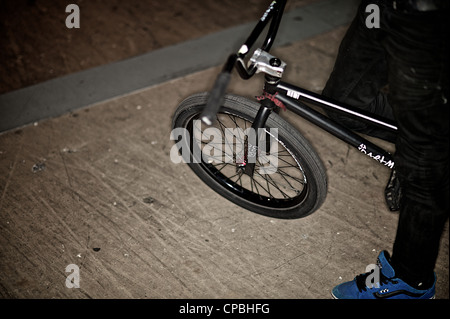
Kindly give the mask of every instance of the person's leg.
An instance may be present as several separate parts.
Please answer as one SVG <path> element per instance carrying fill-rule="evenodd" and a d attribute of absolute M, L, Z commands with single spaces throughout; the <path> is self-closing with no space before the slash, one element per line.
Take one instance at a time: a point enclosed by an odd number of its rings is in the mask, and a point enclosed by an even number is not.
<path fill-rule="evenodd" d="M 384 33 L 382 29 L 368 29 L 365 22 L 367 15 L 365 11 L 366 5 L 375 1 L 362 1 L 355 18 L 352 22 L 341 43 L 333 70 L 327 82 L 322 94 L 333 99 L 393 120 L 392 109 L 387 102 L 386 93 L 380 91 L 387 83 L 387 70 L 386 53 L 380 44 Z M 355 131 L 387 140 L 393 142 L 395 141 L 395 134 L 391 132 L 385 132 L 366 123 L 362 123 L 335 112 L 328 112 L 329 117 Z"/>
<path fill-rule="evenodd" d="M 449 105 L 447 100 L 449 96 L 448 61 L 449 51 L 448 40 L 448 11 L 442 13 L 428 12 L 404 14 L 392 7 L 383 7 L 381 21 L 382 27 L 388 35 L 381 40 L 387 54 L 390 90 L 388 98 L 400 131 L 396 142 L 395 165 L 403 191 L 403 198 L 392 256 L 385 251 L 379 254 L 378 262 L 380 273 L 379 286 L 368 286 L 366 282 L 371 277 L 370 273 L 357 276 L 353 281 L 345 282 L 333 288 L 332 295 L 336 298 L 402 298 L 426 299 L 434 297 L 436 280 L 434 269 L 439 249 L 440 238 L 449 213 Z"/>
<path fill-rule="evenodd" d="M 389 55 L 389 73 L 390 93 L 389 97 L 399 129 L 396 145 L 395 164 L 403 192 L 403 200 L 399 218 L 399 222 L 391 261 L 397 275 L 412 286 L 431 285 L 434 281 L 434 269 L 439 247 L 440 239 L 449 211 L 449 148 L 448 59 L 449 55 L 448 44 L 448 16 L 443 12 L 403 13 L 393 10 L 384 13 L 391 15 L 386 19 L 390 32 L 384 44 Z"/>

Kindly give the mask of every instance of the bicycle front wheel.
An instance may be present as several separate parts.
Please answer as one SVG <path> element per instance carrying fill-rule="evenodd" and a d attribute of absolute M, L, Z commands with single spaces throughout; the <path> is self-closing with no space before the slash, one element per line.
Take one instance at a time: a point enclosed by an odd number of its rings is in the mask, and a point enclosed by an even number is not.
<path fill-rule="evenodd" d="M 258 103 L 236 95 L 226 95 L 216 121 L 212 128 L 222 136 L 204 134 L 199 124 L 199 117 L 207 101 L 208 93 L 200 93 L 187 98 L 178 107 L 173 118 L 173 127 L 178 135 L 173 137 L 182 156 L 196 175 L 212 189 L 232 202 L 253 212 L 274 218 L 289 219 L 305 217 L 318 209 L 325 199 L 327 192 L 327 179 L 325 169 L 319 157 L 308 141 L 294 128 L 274 112 L 269 116 L 264 130 L 266 147 L 257 149 L 257 153 L 252 174 L 246 173 L 244 158 L 248 147 L 247 138 L 244 133 L 250 128 L 260 106 Z"/>

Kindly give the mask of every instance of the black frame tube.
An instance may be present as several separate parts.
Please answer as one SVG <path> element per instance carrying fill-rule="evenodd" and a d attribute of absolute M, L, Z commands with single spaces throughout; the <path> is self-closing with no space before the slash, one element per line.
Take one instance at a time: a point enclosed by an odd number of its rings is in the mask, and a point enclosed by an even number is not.
<path fill-rule="evenodd" d="M 377 126 L 382 129 L 396 132 L 398 129 L 396 125 L 393 121 L 377 115 L 328 98 L 323 96 L 281 81 L 277 86 L 277 91 L 281 94 L 288 94 L 283 91 L 291 91 L 299 95 L 294 98 L 306 100 L 311 103 L 333 112 L 339 112 L 349 117 L 355 118 L 373 125 Z"/>
<path fill-rule="evenodd" d="M 277 99 L 283 103 L 287 108 L 320 128 L 324 130 L 348 144 L 355 147 L 360 151 L 378 162 L 392 169 L 394 166 L 393 156 L 388 152 L 352 131 L 335 122 L 326 116 L 303 103 L 282 94 L 278 94 Z"/>

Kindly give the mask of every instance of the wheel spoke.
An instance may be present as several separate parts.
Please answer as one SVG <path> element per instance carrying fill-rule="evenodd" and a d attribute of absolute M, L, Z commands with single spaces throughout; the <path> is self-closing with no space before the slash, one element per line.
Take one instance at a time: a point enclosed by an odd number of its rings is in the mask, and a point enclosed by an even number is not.
<path fill-rule="evenodd" d="M 220 144 L 218 141 L 197 141 L 202 149 L 207 145 L 221 150 L 220 157 L 217 152 L 213 155 L 207 154 L 207 158 L 210 163 L 205 163 L 205 167 L 211 171 L 212 175 L 224 186 L 240 193 L 245 193 L 256 202 L 261 202 L 261 205 L 267 205 L 273 201 L 295 201 L 305 189 L 305 182 L 303 172 L 297 161 L 286 147 L 285 143 L 278 140 L 279 136 L 275 137 L 267 130 L 268 138 L 273 138 L 272 143 L 278 143 L 278 148 L 273 153 L 271 146 L 270 154 L 264 150 L 259 152 L 254 170 L 253 175 L 249 176 L 244 173 L 244 166 L 237 166 L 244 163 L 238 152 L 240 146 L 243 147 L 246 137 L 245 133 L 247 129 L 251 127 L 252 123 L 242 117 L 226 112 L 218 115 L 215 127 L 222 133 L 222 140 Z M 259 170 L 268 168 L 277 170 L 264 173 Z M 276 166 L 269 160 L 277 158 Z M 229 130 L 233 130 L 231 135 L 225 133 Z M 197 136 L 200 132 L 196 131 Z M 202 136 L 201 131 L 199 136 Z"/>

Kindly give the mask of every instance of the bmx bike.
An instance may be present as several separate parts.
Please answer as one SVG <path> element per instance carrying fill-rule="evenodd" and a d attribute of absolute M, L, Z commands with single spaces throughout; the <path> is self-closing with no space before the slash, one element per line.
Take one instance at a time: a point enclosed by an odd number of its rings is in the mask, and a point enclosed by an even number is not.
<path fill-rule="evenodd" d="M 281 108 L 294 113 L 343 141 L 379 163 L 392 169 L 391 177 L 385 190 L 386 203 L 392 211 L 398 210 L 401 196 L 400 188 L 395 175 L 393 155 L 357 133 L 330 119 L 327 112 L 338 112 L 352 118 L 395 133 L 398 128 L 393 121 L 322 96 L 281 80 L 287 63 L 269 53 L 275 39 L 285 8 L 286 0 L 278 0 L 271 3 L 239 50 L 229 56 L 217 78 L 211 91 L 195 94 L 182 101 L 173 115 L 172 136 L 184 161 L 203 182 L 219 194 L 238 205 L 255 213 L 275 218 L 290 219 L 305 217 L 316 211 L 325 200 L 327 193 L 327 177 L 326 170 L 318 154 L 301 132 L 279 115 Z M 264 86 L 262 94 L 254 100 L 226 93 L 234 68 L 242 79 L 247 80 L 259 73 L 264 73 Z M 248 60 L 250 50 L 268 25 L 268 30 L 261 47 L 256 49 Z M 320 112 L 308 104 L 318 106 L 326 112 Z M 216 129 L 206 134 L 208 128 Z M 215 133 L 221 133 L 222 138 Z"/>

